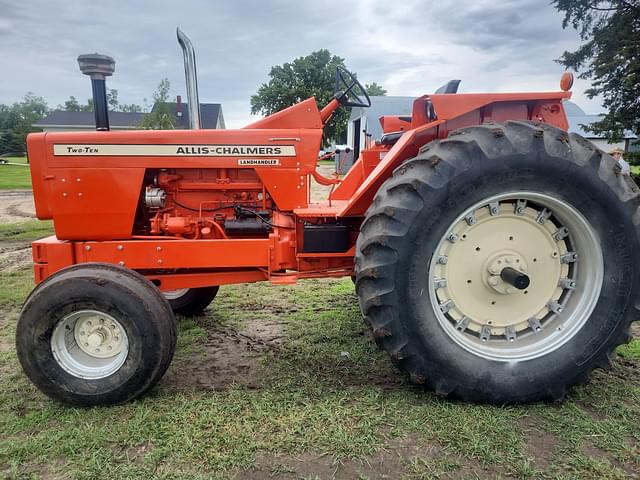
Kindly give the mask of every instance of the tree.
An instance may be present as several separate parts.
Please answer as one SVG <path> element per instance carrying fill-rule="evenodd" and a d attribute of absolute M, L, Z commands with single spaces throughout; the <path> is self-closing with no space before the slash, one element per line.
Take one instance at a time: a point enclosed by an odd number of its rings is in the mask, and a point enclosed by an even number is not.
<path fill-rule="evenodd" d="M 322 49 L 308 55 L 283 64 L 272 67 L 269 74 L 269 82 L 261 85 L 256 94 L 251 96 L 251 113 L 269 115 L 299 102 L 314 95 L 320 107 L 326 104 L 333 98 L 335 86 L 335 73 L 337 65 L 344 67 L 344 58 L 333 55 L 326 49 Z M 347 123 L 349 115 L 348 109 L 339 108 L 325 128 L 325 145 L 331 140 L 342 142 L 346 137 Z"/>
<path fill-rule="evenodd" d="M 70 96 L 68 100 L 65 101 L 63 105 L 58 105 L 57 109 L 60 110 L 76 112 L 85 111 L 90 111 L 89 105 L 81 105 L 78 101 L 75 96 Z"/>
<path fill-rule="evenodd" d="M 107 89 L 106 93 L 108 109 L 112 111 L 119 111 L 118 90 L 116 89 Z"/>
<path fill-rule="evenodd" d="M 370 96 L 382 96 L 386 95 L 387 91 L 388 90 L 384 89 L 381 85 L 379 85 L 375 82 L 374 82 L 370 84 L 365 84 L 365 88 L 367 92 Z"/>
<path fill-rule="evenodd" d="M 561 64 L 580 73 L 578 77 L 592 80 L 592 87 L 585 92 L 591 98 L 602 95 L 607 112 L 601 121 L 596 122 L 586 128 L 590 131 L 603 134 L 611 141 L 618 141 L 623 138 L 625 129 L 640 133 L 640 0 L 551 0 L 557 10 L 564 13 L 563 29 L 570 25 L 579 32 L 582 43 L 578 49 L 572 52 L 565 51 L 557 61 Z"/>
<path fill-rule="evenodd" d="M 118 108 L 118 111 L 125 112 L 142 112 L 143 110 L 141 106 L 137 104 L 120 104 Z"/>
<path fill-rule="evenodd" d="M 120 104 L 118 98 L 118 89 L 108 89 L 106 93 L 108 107 L 110 111 L 129 112 L 142 112 L 142 107 L 136 104 Z M 93 112 L 93 98 L 88 99 L 86 104 L 80 104 L 75 96 L 71 96 L 63 105 L 57 105 L 59 110 L 78 112 Z"/>
<path fill-rule="evenodd" d="M 170 88 L 170 83 L 168 79 L 164 78 L 160 82 L 156 90 L 153 94 L 153 106 L 151 110 L 144 118 L 139 126 L 143 129 L 159 129 L 163 130 L 175 128 L 175 118 L 168 103 Z"/>
<path fill-rule="evenodd" d="M 49 110 L 47 105 L 43 98 L 35 95 L 29 91 L 23 98 L 21 102 L 16 102 L 10 107 L 4 105 L 0 106 L 0 130 L 1 134 L 0 143 L 0 147 L 4 149 L 1 153 L 5 153 L 22 151 L 26 151 L 26 134 L 40 130 L 32 126 L 32 125 L 43 118 L 48 114 Z"/>

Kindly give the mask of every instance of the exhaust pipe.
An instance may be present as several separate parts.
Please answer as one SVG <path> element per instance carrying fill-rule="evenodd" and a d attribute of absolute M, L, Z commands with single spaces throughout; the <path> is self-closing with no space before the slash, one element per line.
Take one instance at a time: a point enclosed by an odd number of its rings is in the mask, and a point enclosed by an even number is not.
<path fill-rule="evenodd" d="M 112 75 L 115 69 L 115 62 L 112 57 L 95 53 L 80 55 L 77 59 L 81 72 L 86 75 L 90 76 L 92 84 L 93 103 L 95 119 L 96 130 L 101 131 L 109 131 L 109 126 L 108 109 L 106 93 L 106 77 Z"/>
<path fill-rule="evenodd" d="M 187 96 L 187 101 L 189 113 L 189 123 L 190 129 L 201 129 L 201 119 L 200 106 L 198 92 L 195 52 L 193 45 L 187 36 L 177 27 L 177 39 L 183 51 Z"/>

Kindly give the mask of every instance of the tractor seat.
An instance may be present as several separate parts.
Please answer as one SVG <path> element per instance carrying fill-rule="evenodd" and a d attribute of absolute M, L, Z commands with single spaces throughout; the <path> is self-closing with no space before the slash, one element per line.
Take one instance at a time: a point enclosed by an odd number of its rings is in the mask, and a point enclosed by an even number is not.
<path fill-rule="evenodd" d="M 461 80 L 450 80 L 444 85 L 437 89 L 434 93 L 437 94 L 453 94 L 457 93 Z"/>
<path fill-rule="evenodd" d="M 457 93 L 461 80 L 450 80 L 444 85 L 438 88 L 434 93 L 437 94 L 453 94 Z M 437 116 L 432 103 L 431 100 L 427 100 L 426 105 L 426 116 L 429 121 L 433 121 L 437 120 Z"/>
<path fill-rule="evenodd" d="M 395 144 L 400 137 L 406 132 L 402 131 L 397 131 L 395 132 L 390 132 L 385 134 L 378 140 L 376 142 L 377 145 L 391 145 Z"/>

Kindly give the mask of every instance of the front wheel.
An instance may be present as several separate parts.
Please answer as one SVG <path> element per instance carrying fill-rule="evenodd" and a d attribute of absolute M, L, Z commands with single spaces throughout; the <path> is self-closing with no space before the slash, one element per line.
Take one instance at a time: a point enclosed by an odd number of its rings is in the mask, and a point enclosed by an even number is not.
<path fill-rule="evenodd" d="M 163 376 L 171 361 L 176 345 L 175 319 L 168 303 L 154 285 L 136 272 L 107 264 L 80 264 L 61 270 L 40 283 L 27 298 L 17 324 L 16 345 L 19 360 L 26 374 L 42 392 L 54 399 L 69 404 L 85 406 L 118 404 L 129 401 L 144 394 Z"/>
<path fill-rule="evenodd" d="M 186 316 L 196 316 L 201 315 L 208 306 L 215 298 L 219 289 L 218 285 L 213 287 L 188 288 L 166 291 L 163 292 L 164 297 L 168 300 L 171 307 L 175 314 Z"/>
<path fill-rule="evenodd" d="M 592 368 L 607 365 L 615 347 L 629 338 L 629 325 L 637 316 L 640 280 L 636 262 L 640 249 L 635 219 L 640 218 L 639 190 L 628 177 L 617 174 L 614 161 L 581 138 L 546 125 L 510 121 L 503 125 L 468 127 L 423 148 L 419 156 L 404 163 L 379 190 L 362 226 L 356 261 L 357 287 L 361 308 L 379 343 L 414 382 L 427 385 L 438 393 L 477 402 L 510 403 L 562 398 L 570 386 L 586 381 Z"/>

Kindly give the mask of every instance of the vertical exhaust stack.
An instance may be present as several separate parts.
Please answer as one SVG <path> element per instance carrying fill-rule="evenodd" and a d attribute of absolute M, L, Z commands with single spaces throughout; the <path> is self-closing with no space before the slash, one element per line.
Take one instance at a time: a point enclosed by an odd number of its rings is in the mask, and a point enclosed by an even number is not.
<path fill-rule="evenodd" d="M 110 56 L 94 53 L 88 54 L 80 55 L 77 60 L 82 73 L 91 77 L 96 130 L 101 131 L 109 131 L 108 109 L 106 93 L 106 77 L 112 75 L 115 69 L 115 60 Z"/>
<path fill-rule="evenodd" d="M 199 98 L 198 93 L 197 78 L 195 54 L 195 50 L 189 38 L 177 27 L 177 39 L 183 51 L 185 73 L 187 93 L 187 101 L 189 113 L 189 124 L 191 129 L 201 129 L 201 118 Z"/>

